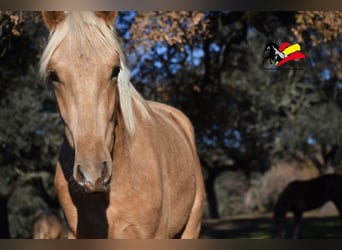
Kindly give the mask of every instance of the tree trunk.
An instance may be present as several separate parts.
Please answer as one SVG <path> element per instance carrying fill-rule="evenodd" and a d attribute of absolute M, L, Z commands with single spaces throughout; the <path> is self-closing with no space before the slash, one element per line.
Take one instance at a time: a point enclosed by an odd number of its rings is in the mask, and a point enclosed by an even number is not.
<path fill-rule="evenodd" d="M 7 207 L 8 202 L 8 198 L 1 195 L 0 200 L 0 239 L 10 239 L 9 221 L 8 218 L 8 205 Z"/>
<path fill-rule="evenodd" d="M 209 211 L 210 218 L 216 219 L 219 218 L 218 208 L 218 204 L 215 189 L 215 185 L 214 187 L 216 176 L 217 178 L 217 174 L 213 173 L 210 171 L 208 171 L 207 180 L 206 178 L 205 184 Z"/>

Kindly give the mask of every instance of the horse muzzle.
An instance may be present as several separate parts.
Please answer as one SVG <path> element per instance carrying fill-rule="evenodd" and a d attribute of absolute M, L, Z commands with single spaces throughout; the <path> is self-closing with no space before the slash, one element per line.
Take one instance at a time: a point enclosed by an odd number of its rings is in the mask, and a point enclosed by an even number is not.
<path fill-rule="evenodd" d="M 95 164 L 87 165 L 89 164 L 76 164 L 74 167 L 74 176 L 73 174 L 74 179 L 79 185 L 83 187 L 84 191 L 87 193 L 101 193 L 107 191 L 109 188 L 111 180 L 111 169 L 112 165 L 111 162 L 105 161 Z"/>

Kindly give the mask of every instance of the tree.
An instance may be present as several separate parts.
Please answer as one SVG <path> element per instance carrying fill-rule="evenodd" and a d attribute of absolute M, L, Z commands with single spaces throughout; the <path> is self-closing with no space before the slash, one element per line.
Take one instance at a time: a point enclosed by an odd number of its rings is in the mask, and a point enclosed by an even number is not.
<path fill-rule="evenodd" d="M 336 135 L 340 120 L 338 102 L 339 88 L 336 81 L 339 75 L 340 55 L 338 44 L 339 13 L 333 12 L 319 13 L 326 26 L 329 22 L 332 28 L 327 32 L 320 32 L 321 27 L 317 21 L 315 23 L 308 21 L 309 17 L 316 18 L 316 14 L 301 12 L 211 12 L 202 14 L 198 26 L 200 31 L 189 32 L 190 37 L 182 38 L 186 32 L 183 28 L 189 21 L 182 16 L 190 16 L 194 13 L 163 13 L 141 13 L 131 27 L 130 31 L 144 49 L 138 49 L 133 53 L 138 54 L 142 51 L 149 51 L 148 55 L 135 56 L 139 74 L 134 75 L 135 84 L 141 88 L 147 97 L 174 105 L 184 111 L 191 119 L 195 127 L 198 146 L 204 167 L 208 173 L 206 181 L 208 190 L 219 173 L 228 169 L 241 169 L 248 175 L 254 171 L 266 171 L 273 157 L 298 157 L 298 152 L 314 157 L 320 145 L 334 145 L 338 143 Z M 287 69 L 266 71 L 261 65 L 264 46 L 269 41 L 282 42 L 287 41 L 292 43 L 300 42 L 307 59 L 287 64 Z M 314 34 L 319 34 L 321 42 L 301 39 L 302 32 L 309 30 L 308 25 Z M 181 21 L 177 27 L 167 20 L 171 15 Z M 193 61 L 194 54 L 200 55 Z M 175 32 L 179 35 L 167 35 Z M 335 58 L 331 64 L 331 55 Z M 134 47 L 131 41 L 130 48 Z M 305 19 L 306 26 L 302 24 Z"/>
<path fill-rule="evenodd" d="M 0 12 L 1 31 L 3 35 L 1 40 L 0 75 L 0 162 L 1 169 L 0 174 L 0 182 L 6 187 L 14 177 L 19 177 L 10 196 L 4 195 L 5 201 L 8 206 L 8 219 L 13 237 L 30 237 L 30 223 L 37 208 L 48 205 L 37 191 L 38 186 L 29 176 L 49 176 L 43 180 L 50 192 L 53 187 L 53 181 L 54 168 L 57 158 L 59 147 L 62 140 L 62 125 L 54 103 L 53 96 L 46 86 L 38 76 L 38 68 L 39 56 L 46 33 L 40 19 L 40 14 L 33 12 Z"/>

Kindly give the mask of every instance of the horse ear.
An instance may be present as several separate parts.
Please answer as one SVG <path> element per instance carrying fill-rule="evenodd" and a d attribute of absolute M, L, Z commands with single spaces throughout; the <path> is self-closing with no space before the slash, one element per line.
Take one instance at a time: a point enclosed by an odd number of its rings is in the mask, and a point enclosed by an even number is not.
<path fill-rule="evenodd" d="M 117 16 L 118 12 L 114 11 L 97 11 L 96 14 L 96 16 L 103 19 L 107 25 L 112 26 Z"/>
<path fill-rule="evenodd" d="M 65 15 L 63 11 L 43 11 L 42 14 L 44 22 L 48 29 L 50 30 L 56 27 L 56 25 L 64 20 L 65 16 Z"/>

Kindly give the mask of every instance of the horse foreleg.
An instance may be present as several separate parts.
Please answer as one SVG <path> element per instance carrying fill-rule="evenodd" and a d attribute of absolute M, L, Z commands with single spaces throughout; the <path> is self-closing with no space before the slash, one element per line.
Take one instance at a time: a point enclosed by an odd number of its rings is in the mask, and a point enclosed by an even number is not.
<path fill-rule="evenodd" d="M 69 231 L 67 237 L 67 239 L 76 239 L 75 233 L 74 235 L 69 229 Z"/>
<path fill-rule="evenodd" d="M 298 239 L 302 238 L 301 228 L 302 212 L 294 212 L 294 228 L 293 239 Z"/>
<path fill-rule="evenodd" d="M 202 209 L 198 208 L 192 209 L 189 219 L 181 236 L 181 239 L 194 239 L 198 238 L 200 231 L 201 227 Z"/>
<path fill-rule="evenodd" d="M 71 198 L 69 192 L 68 184 L 64 177 L 64 175 L 61 167 L 60 162 L 58 162 L 56 167 L 55 180 L 55 186 L 56 190 L 64 215 L 65 215 L 68 227 L 68 238 L 73 239 L 71 238 L 75 238 L 75 233 L 72 231 L 76 232 L 77 218 L 77 211 L 75 206 L 74 206 Z"/>
<path fill-rule="evenodd" d="M 198 188 L 197 192 L 191 212 L 187 223 L 183 232 L 181 236 L 181 239 L 195 239 L 199 237 L 201 226 L 201 222 L 203 213 L 205 196 L 204 186 L 200 180 L 198 182 Z"/>

